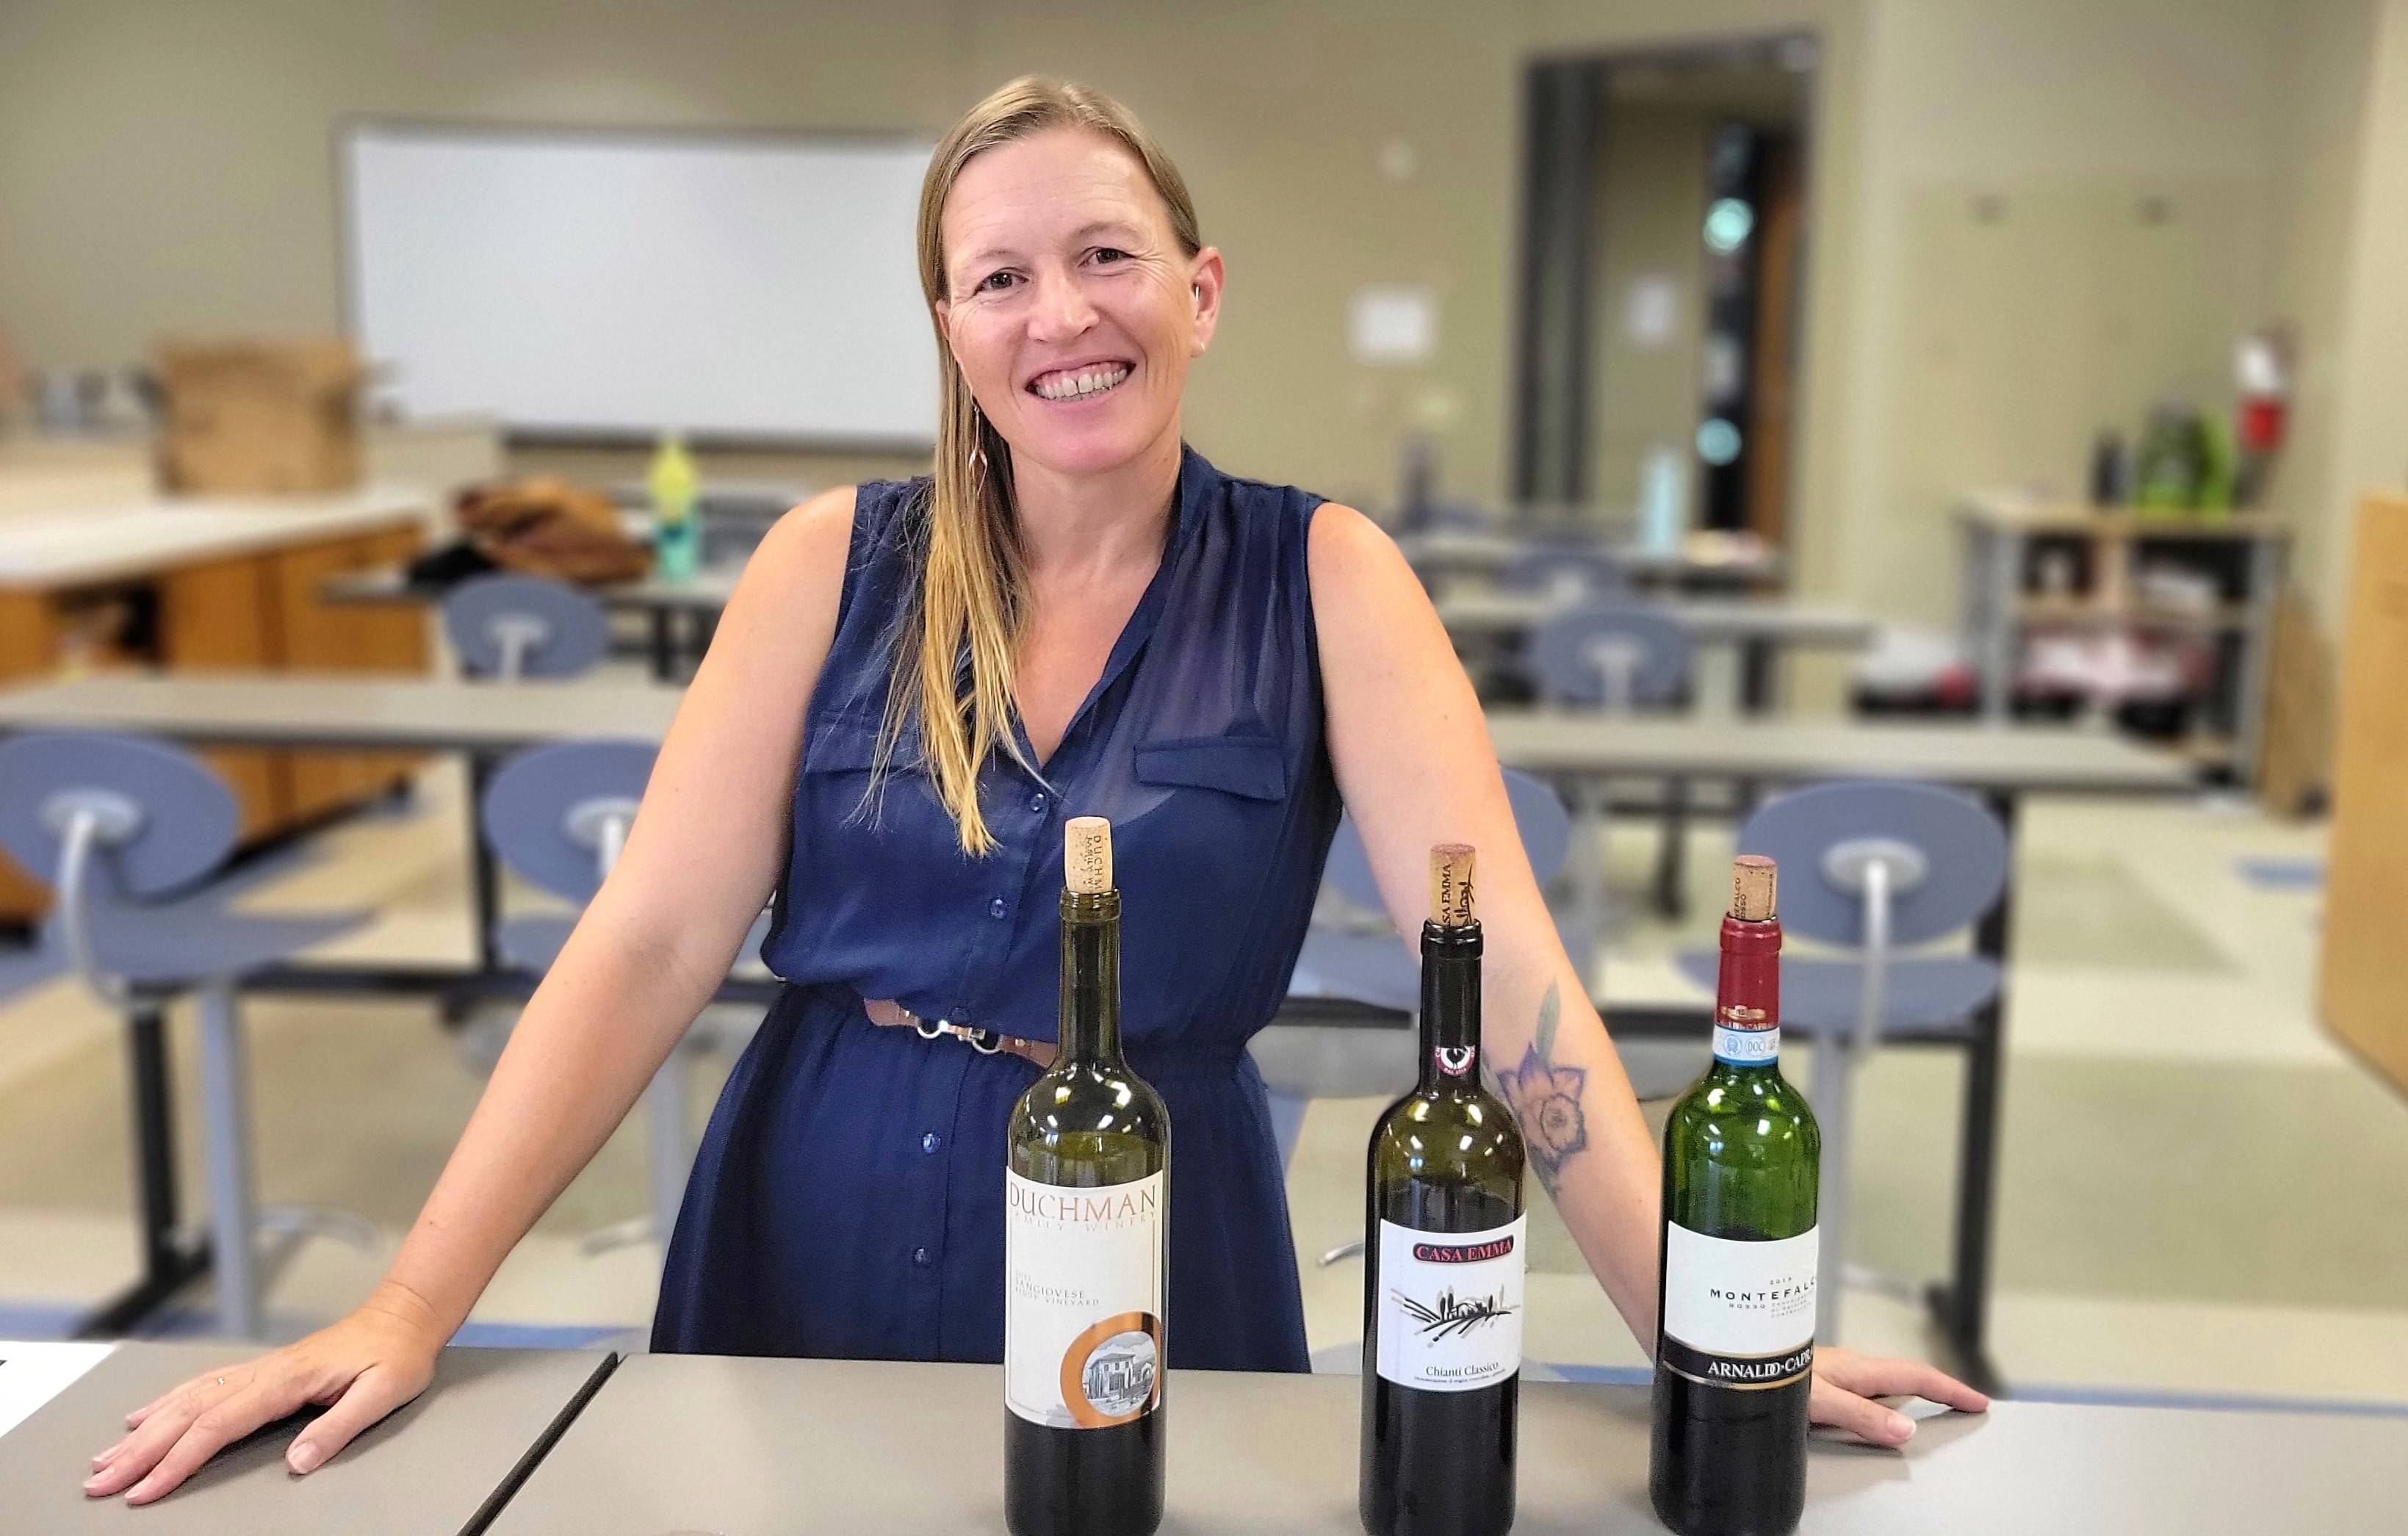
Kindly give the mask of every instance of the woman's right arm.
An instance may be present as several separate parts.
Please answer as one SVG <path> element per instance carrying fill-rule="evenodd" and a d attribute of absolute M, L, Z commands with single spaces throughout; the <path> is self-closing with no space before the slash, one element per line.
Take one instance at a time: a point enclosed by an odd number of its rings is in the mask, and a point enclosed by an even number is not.
<path fill-rule="evenodd" d="M 513 1246 L 597 1151 L 724 977 L 748 929 L 772 892 L 788 848 L 787 814 L 808 704 L 833 636 L 853 518 L 854 492 L 848 487 L 815 497 L 781 519 L 752 558 L 665 739 L 622 855 L 527 1005 L 451 1159 L 384 1279 L 359 1310 L 324 1329 L 249 1363 L 203 1373 L 129 1416 L 130 1434 L 95 1459 L 87 1493 L 147 1502 L 171 1490 L 222 1446 L 311 1402 L 329 1406 L 297 1435 L 286 1459 L 295 1472 L 313 1471 L 365 1428 L 424 1390 L 437 1357 Z"/>

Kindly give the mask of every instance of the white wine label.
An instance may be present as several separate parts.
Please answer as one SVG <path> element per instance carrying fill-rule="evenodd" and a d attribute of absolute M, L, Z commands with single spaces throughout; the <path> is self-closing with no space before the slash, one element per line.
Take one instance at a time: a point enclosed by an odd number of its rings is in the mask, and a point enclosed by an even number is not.
<path fill-rule="evenodd" d="M 1078 1188 L 1034 1182 L 1007 1168 L 1005 1395 L 1010 1411 L 1033 1423 L 1056 1428 L 1106 1428 L 1132 1421 L 1158 1406 L 1162 1386 L 1167 1199 L 1164 1173 L 1120 1184 Z"/>
<path fill-rule="evenodd" d="M 1509 1225 L 1478 1232 L 1440 1234 L 1380 1221 L 1376 1372 L 1390 1382 L 1424 1390 L 1464 1391 L 1495 1385 L 1517 1373 L 1521 1363 L 1526 1256 L 1526 1217 L 1518 1216 Z"/>
<path fill-rule="evenodd" d="M 1756 1028 L 1736 1028 L 1716 1023 L 1713 1031 L 1713 1054 L 1717 1059 L 1738 1065 L 1756 1065 L 1776 1060 L 1779 1053 L 1779 1031 L 1777 1027 Z"/>
<path fill-rule="evenodd" d="M 1755 1242 L 1713 1237 L 1668 1221 L 1665 1229 L 1665 1276 L 1659 1360 L 1672 1370 L 1707 1385 L 1765 1388 L 1797 1381 L 1812 1369 L 1819 1240 L 1815 1228 L 1791 1238 Z"/>

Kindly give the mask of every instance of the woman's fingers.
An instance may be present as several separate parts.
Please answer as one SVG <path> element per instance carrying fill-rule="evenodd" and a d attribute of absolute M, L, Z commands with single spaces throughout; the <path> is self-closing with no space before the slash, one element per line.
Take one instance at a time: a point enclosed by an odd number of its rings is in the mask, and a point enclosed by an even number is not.
<path fill-rule="evenodd" d="M 1987 1397 L 1926 1362 L 1862 1356 L 1847 1350 L 1818 1350 L 1817 1361 L 1825 1377 L 1837 1385 L 1862 1396 L 1917 1396 L 1961 1411 L 1981 1412 L 1988 1406 Z"/>
<path fill-rule="evenodd" d="M 151 1469 L 199 1414 L 232 1390 L 231 1372 L 225 1388 L 216 1386 L 217 1372 L 194 1379 L 147 1407 L 142 1422 L 107 1454 L 107 1459 L 83 1486 L 87 1495 L 108 1496 L 123 1490 Z"/>
<path fill-rule="evenodd" d="M 1816 1379 L 1810 1395 L 1810 1416 L 1814 1422 L 1834 1427 L 1873 1445 L 1899 1446 L 1912 1437 L 1914 1428 L 1911 1420 L 1900 1414 L 1825 1379 Z"/>
<path fill-rule="evenodd" d="M 287 1454 L 287 1464 L 294 1473 L 305 1474 L 317 1469 L 348 1445 L 360 1433 L 423 1391 L 425 1382 L 407 1383 L 390 1367 L 376 1364 L 362 1371 L 328 1410 L 301 1430 Z"/>
<path fill-rule="evenodd" d="M 150 1471 L 126 1489 L 125 1497 L 129 1504 L 146 1504 L 172 1491 L 220 1450 L 263 1426 L 295 1411 L 304 1400 L 295 1381 L 286 1377 L 265 1381 L 226 1396 L 195 1415 L 179 1437 L 165 1448 Z"/>

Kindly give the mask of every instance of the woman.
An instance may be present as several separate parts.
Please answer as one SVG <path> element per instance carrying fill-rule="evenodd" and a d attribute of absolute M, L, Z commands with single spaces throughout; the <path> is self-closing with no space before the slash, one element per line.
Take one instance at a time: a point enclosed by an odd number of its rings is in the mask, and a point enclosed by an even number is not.
<path fill-rule="evenodd" d="M 1468 840 L 1483 850 L 1488 1050 L 1528 1098 L 1564 1095 L 1532 1156 L 1584 1255 L 1635 1337 L 1653 1339 L 1658 1163 L 1615 1052 L 1562 949 L 1520 848 L 1476 702 L 1423 591 L 1384 535 L 1354 510 L 1223 474 L 1182 445 L 1182 386 L 1215 330 L 1225 279 L 1176 171 L 1121 107 L 1085 89 L 1024 79 L 976 107 L 936 151 L 919 211 L 920 272 L 939 339 L 944 395 L 932 480 L 831 491 L 788 514 L 755 553 L 666 739 L 621 860 L 527 1009 L 454 1155 L 385 1279 L 356 1313 L 289 1347 L 196 1379 L 131 1415 L 132 1433 L 96 1460 L 90 1492 L 155 1500 L 224 1444 L 308 1402 L 329 1407 L 296 1436 L 287 1461 L 306 1473 L 427 1385 L 435 1357 L 512 1245 L 600 1145 L 724 975 L 751 920 L 775 890 L 778 918 L 764 953 L 788 984 L 722 1095 L 670 1245 L 653 1345 L 671 1350 L 996 1360 L 1001 1349 L 1002 1135 L 1007 1110 L 1051 1052 L 1062 817 L 1111 817 L 1125 897 L 1127 1049 L 1179 1127 L 1170 1222 L 1177 1366 L 1304 1369 L 1301 1309 L 1263 1089 L 1242 1048 L 1280 1001 L 1342 801 L 1360 824 L 1391 913 L 1415 930 L 1428 846 Z M 1930 1369 L 1824 1351 L 1815 1415 L 1883 1444 L 1904 1441 L 1910 1422 L 1858 1394 L 1917 1392 L 1969 1409 L 1983 1400 Z"/>

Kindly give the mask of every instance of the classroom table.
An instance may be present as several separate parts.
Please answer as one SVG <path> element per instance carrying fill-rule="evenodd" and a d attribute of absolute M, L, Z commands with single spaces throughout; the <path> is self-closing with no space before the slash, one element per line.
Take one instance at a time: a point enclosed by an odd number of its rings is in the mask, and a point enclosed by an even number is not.
<path fill-rule="evenodd" d="M 120 1435 L 122 1413 L 199 1371 L 245 1358 L 256 1345 L 126 1343 L 0 1441 L 0 1532 L 133 1531 L 163 1536 L 436 1533 L 552 1536 L 556 1533 L 945 1533 L 1001 1529 L 1001 1400 L 996 1366 L 447 1348 L 429 1391 L 307 1478 L 282 1471 L 290 1421 L 236 1443 L 168 1498 L 140 1510 L 80 1493 L 90 1455 Z M 2396 1413 L 2000 1403 L 1971 1416 L 1915 1405 L 1919 1432 L 1901 1451 L 1877 1450 L 1818 1434 L 1810 1443 L 1802 1536 L 1984 1536 L 2072 1531 L 2109 1536 L 2252 1536 L 2297 1530 L 2357 1536 L 2397 1530 L 2396 1467 L 2408 1453 L 2408 1416 Z M 1176 1371 L 1168 1382 L 1168 1507 L 1163 1530 L 1189 1536 L 1355 1536 L 1357 1378 Z M 1647 1504 L 1648 1398 L 1641 1385 L 1525 1381 L 1521 1390 L 1517 1534 L 1541 1536 L 1661 1530 Z"/>
<path fill-rule="evenodd" d="M 743 571 L 741 560 L 706 567 L 689 578 L 676 579 L 653 575 L 583 589 L 610 611 L 640 613 L 647 624 L 649 665 L 655 680 L 676 681 L 700 660 Z M 440 605 L 449 588 L 410 581 L 402 568 L 390 567 L 331 578 L 319 588 L 321 600 L 337 605 Z"/>
<path fill-rule="evenodd" d="M 1784 564 L 1779 551 L 1755 546 L 1720 548 L 1702 553 L 1684 548 L 1661 550 L 1607 538 L 1571 542 L 1559 532 L 1463 528 L 1437 528 L 1397 535 L 1396 543 L 1408 561 L 1427 581 L 1455 576 L 1492 577 L 1534 549 L 1589 548 L 1608 555 L 1633 583 L 1688 591 L 1745 591 L 1775 583 L 1783 577 Z"/>
<path fill-rule="evenodd" d="M 1568 711 L 1495 709 L 1486 713 L 1490 735 L 1504 764 L 1577 786 L 1622 776 L 1774 784 L 1867 775 L 1950 784 L 1982 796 L 2001 820 L 2013 846 L 2021 797 L 2037 793 L 2170 796 L 2189 793 L 2194 782 L 2184 761 L 2101 731 L 1973 723 L 1875 723 L 1784 718 L 1619 717 Z M 681 696 L 673 685 L 598 680 L 509 683 L 436 679 L 341 679 L 258 674 L 174 678 L 104 674 L 0 692 L 0 732 L 42 728 L 140 730 L 197 743 L 461 751 L 479 763 L 523 747 L 569 737 L 622 736 L 657 741 Z M 1952 1276 L 1931 1300 L 1969 1374 L 1985 1384 L 1997 1379 L 1985 1355 L 1989 1249 L 2003 1055 L 2003 1002 L 1984 1011 L 1952 1044 L 1966 1051 L 1967 1066 Z M 2013 885 L 1975 933 L 1977 949 L 2008 966 Z M 490 890 L 480 881 L 480 921 L 492 912 Z"/>
<path fill-rule="evenodd" d="M 424 1536 L 470 1529 L 514 1488 L 539 1451 L 596 1389 L 611 1357 L 596 1350 L 445 1349 L 428 1391 L 361 1437 L 320 1470 L 296 1479 L 282 1463 L 297 1423 L 280 1423 L 228 1447 L 168 1498 L 142 1509 L 81 1492 L 91 1457 L 124 1435 L 124 1414 L 198 1373 L 256 1357 L 263 1345 L 236 1342 L 122 1344 L 0 1441 L 0 1532 L 64 1536 L 85 1532 L 132 1532 L 146 1536 Z M 587 1529 L 625 1529 L 606 1521 Z"/>
<path fill-rule="evenodd" d="M 1779 656 L 1786 650 L 1811 648 L 1853 652 L 1871 643 L 1879 628 L 1872 620 L 1845 608 L 1775 597 L 1638 599 L 1678 624 L 1697 645 L 1733 645 L 1739 653 L 1739 706 L 1746 712 L 1763 712 L 1772 702 Z M 1462 651 L 1489 651 L 1518 644 L 1533 627 L 1584 602 L 1597 600 L 1593 595 L 1494 589 L 1445 590 L 1433 600 L 1439 618 Z"/>
<path fill-rule="evenodd" d="M 494 1536 L 563 1532 L 950 1532 L 1002 1529 L 1000 1371 L 990 1366 L 639 1356 L 623 1363 L 492 1524 Z M 2302 1529 L 2333 1533 L 2397 1530 L 2395 1467 L 2408 1453 L 2408 1419 L 2000 1403 L 1985 1414 L 1928 1417 L 1902 1452 L 1816 1439 L 1811 1446 L 1804 1536 L 2029 1536 L 2041 1532 L 2257 1536 Z M 1359 1382 L 1353 1376 L 1174 1371 L 1168 1383 L 1168 1507 L 1163 1530 L 1187 1536 L 1355 1536 Z M 1647 1502 L 1648 1394 L 1643 1386 L 1526 1382 L 1521 1392 L 1517 1536 L 1660 1531 Z"/>

